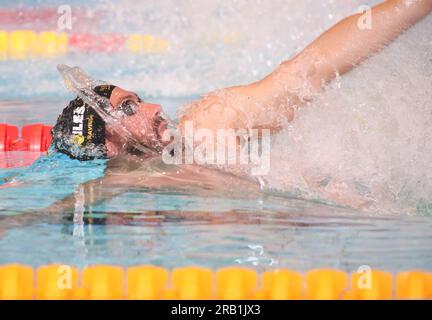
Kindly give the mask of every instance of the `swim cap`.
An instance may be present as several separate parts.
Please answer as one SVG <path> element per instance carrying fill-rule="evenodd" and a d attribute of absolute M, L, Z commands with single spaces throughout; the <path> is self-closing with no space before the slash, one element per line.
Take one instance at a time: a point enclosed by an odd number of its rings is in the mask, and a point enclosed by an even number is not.
<path fill-rule="evenodd" d="M 117 86 L 113 85 L 105 84 L 107 85 L 99 85 L 93 88 L 93 91 L 99 95 L 106 98 L 110 99 L 111 96 L 113 91 Z"/>
<path fill-rule="evenodd" d="M 66 154 L 73 159 L 84 160 L 90 160 L 100 158 L 107 158 L 107 152 L 105 136 L 105 122 L 94 109 L 77 97 L 69 103 L 67 107 L 63 109 L 62 113 L 58 116 L 56 125 L 51 129 L 52 140 L 51 147 L 57 151 Z M 109 99 L 116 86 L 112 85 L 102 85 L 94 87 L 93 91 L 101 96 Z"/>

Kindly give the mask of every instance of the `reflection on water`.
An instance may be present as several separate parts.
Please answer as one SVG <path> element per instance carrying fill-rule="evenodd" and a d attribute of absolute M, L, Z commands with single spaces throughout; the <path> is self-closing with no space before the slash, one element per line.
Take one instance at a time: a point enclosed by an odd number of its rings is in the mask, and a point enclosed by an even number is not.
<path fill-rule="evenodd" d="M 255 268 L 259 270 L 284 267 L 302 271 L 319 267 L 332 267 L 352 271 L 363 265 L 395 271 L 414 268 L 432 269 L 432 220 L 428 217 L 372 217 L 294 200 L 281 201 L 286 207 L 283 211 L 271 212 L 265 210 L 195 211 L 172 210 L 168 211 L 145 211 L 137 212 L 99 211 L 85 212 L 83 217 L 84 225 L 75 220 L 72 214 L 65 214 L 62 221 L 35 223 L 9 230 L 0 242 L 0 263 L 15 261 L 36 266 L 52 262 L 62 262 L 81 266 L 93 263 L 104 263 L 126 265 L 149 263 L 169 267 L 188 265 L 197 265 L 216 268 L 231 265 L 241 265 Z M 175 202 L 170 195 L 158 195 L 166 201 Z M 115 198 L 108 207 L 122 201 Z M 153 196 L 142 193 L 142 200 Z M 134 197 L 137 201 L 140 197 L 136 192 Z"/>
<path fill-rule="evenodd" d="M 352 271 L 363 265 L 395 271 L 413 268 L 431 269 L 432 264 L 432 218 L 428 216 L 416 216 L 396 215 L 388 216 L 370 215 L 345 208 L 331 207 L 315 202 L 289 198 L 283 195 L 260 193 L 249 193 L 226 186 L 226 190 L 174 189 L 169 190 L 151 189 L 136 184 L 137 180 L 130 179 L 130 184 L 94 184 L 92 189 L 77 186 L 82 182 L 101 177 L 106 166 L 104 161 L 82 163 L 59 155 L 55 157 L 41 159 L 30 168 L 3 170 L 0 177 L 3 187 L 0 191 L 0 253 L 0 263 L 19 262 L 36 266 L 48 263 L 60 262 L 82 266 L 95 263 L 128 265 L 148 263 L 169 267 L 193 264 L 215 268 L 230 265 L 239 265 L 262 269 L 285 267 L 302 271 L 319 267 L 333 267 Z M 85 204 L 89 196 L 94 197 L 111 191 L 113 196 L 89 205 Z M 72 194 L 59 210 L 46 210 L 51 204 Z"/>

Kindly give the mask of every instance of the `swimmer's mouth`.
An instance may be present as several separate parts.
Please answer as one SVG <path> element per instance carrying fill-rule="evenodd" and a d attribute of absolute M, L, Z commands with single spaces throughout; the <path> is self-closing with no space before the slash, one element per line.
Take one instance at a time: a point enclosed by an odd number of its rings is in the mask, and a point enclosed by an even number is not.
<path fill-rule="evenodd" d="M 148 144 L 147 142 L 144 146 L 159 153 L 162 152 L 163 146 L 164 148 L 164 143 L 162 142 L 162 138 L 163 134 L 167 128 L 168 127 L 168 123 L 166 119 L 160 114 L 158 113 L 154 118 L 152 128 L 153 126 L 153 131 L 156 139 L 153 140 L 153 143 Z M 133 145 L 128 145 L 127 148 L 127 153 L 139 156 L 143 156 L 145 154 L 144 153 L 135 148 Z"/>

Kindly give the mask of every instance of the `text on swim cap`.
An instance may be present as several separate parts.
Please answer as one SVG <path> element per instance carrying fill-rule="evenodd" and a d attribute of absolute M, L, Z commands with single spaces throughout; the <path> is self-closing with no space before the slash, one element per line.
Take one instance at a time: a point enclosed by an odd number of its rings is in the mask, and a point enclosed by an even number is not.
<path fill-rule="evenodd" d="M 81 106 L 76 108 L 73 113 L 73 121 L 72 134 L 77 135 L 83 135 L 83 121 L 85 109 L 85 106 Z"/>

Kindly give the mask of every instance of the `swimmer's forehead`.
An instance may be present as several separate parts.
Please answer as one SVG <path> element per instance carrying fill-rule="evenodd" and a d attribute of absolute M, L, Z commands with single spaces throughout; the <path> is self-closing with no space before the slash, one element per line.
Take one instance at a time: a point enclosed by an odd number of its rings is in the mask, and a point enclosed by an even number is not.
<path fill-rule="evenodd" d="M 112 92 L 110 99 L 111 104 L 115 107 L 116 106 L 120 105 L 125 99 L 132 99 L 136 100 L 138 99 L 138 95 L 135 93 L 124 89 L 119 87 L 116 87 Z"/>

